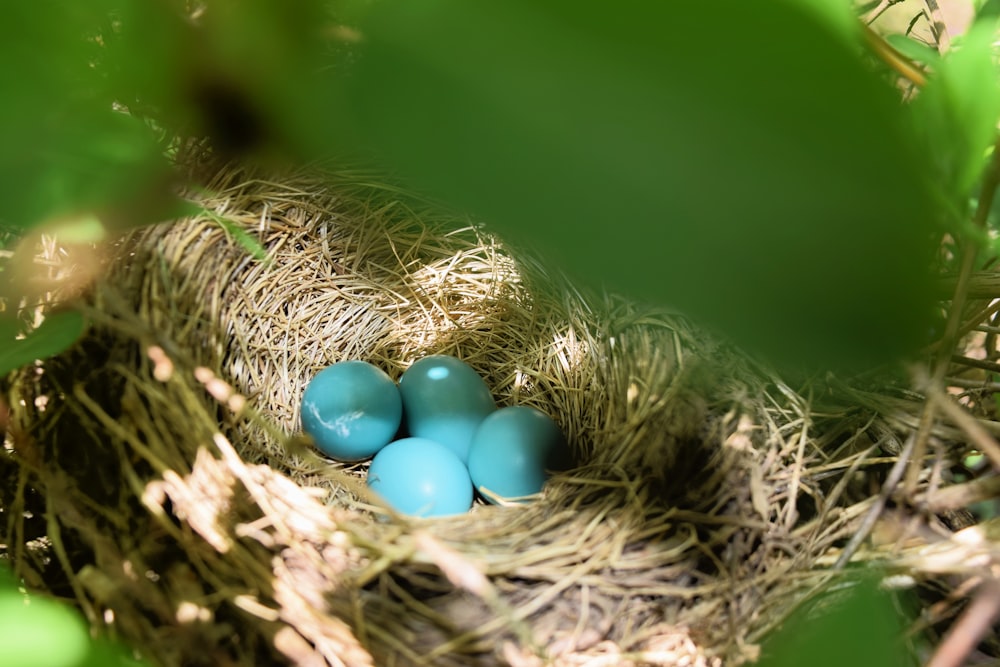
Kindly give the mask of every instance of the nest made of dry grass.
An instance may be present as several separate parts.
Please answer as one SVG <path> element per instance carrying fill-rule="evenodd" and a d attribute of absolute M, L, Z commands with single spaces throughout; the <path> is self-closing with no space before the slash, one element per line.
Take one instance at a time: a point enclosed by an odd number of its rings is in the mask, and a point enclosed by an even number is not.
<path fill-rule="evenodd" d="M 816 403 L 677 316 L 609 297 L 584 294 L 524 252 L 508 248 L 485 230 L 357 172 L 309 170 L 268 178 L 248 168 L 199 166 L 201 216 L 136 232 L 119 243 L 111 266 L 84 306 L 94 324 L 92 335 L 63 356 L 21 371 L 7 382 L 11 415 L 0 495 L 10 559 L 30 586 L 74 598 L 94 625 L 124 637 L 160 664 L 445 665 L 737 664 L 753 658 L 761 637 L 836 575 L 832 565 L 882 501 L 879 485 L 908 438 L 907 405 L 859 392 L 823 411 Z M 347 467 L 319 458 L 297 433 L 299 396 L 315 371 L 342 358 L 367 359 L 396 377 L 417 357 L 442 352 L 462 357 L 484 376 L 501 404 L 532 403 L 560 422 L 574 450 L 577 467 L 552 478 L 539 500 L 523 506 L 477 506 L 468 515 L 440 520 L 407 520 L 379 507 L 360 482 L 364 465 Z M 938 437 L 937 465 L 962 453 L 960 435 L 946 429 Z"/>

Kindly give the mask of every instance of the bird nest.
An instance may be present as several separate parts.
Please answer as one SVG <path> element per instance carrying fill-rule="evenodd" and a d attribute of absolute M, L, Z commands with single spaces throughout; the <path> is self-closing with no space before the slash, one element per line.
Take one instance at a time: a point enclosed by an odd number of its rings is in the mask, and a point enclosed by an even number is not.
<path fill-rule="evenodd" d="M 68 352 L 13 373 L 4 383 L 10 413 L 0 471 L 0 503 L 7 556 L 28 587 L 73 599 L 93 625 L 126 640 L 159 665 L 733 665 L 755 659 L 761 638 L 838 576 L 847 557 L 887 561 L 920 578 L 940 574 L 897 542 L 861 543 L 885 505 L 899 454 L 913 434 L 921 399 L 845 389 L 848 400 L 825 399 L 825 408 L 679 317 L 611 296 L 583 293 L 527 253 L 505 245 L 485 228 L 386 185 L 371 174 L 312 169 L 274 177 L 243 166 L 191 167 L 198 213 L 173 223 L 140 229 L 108 246 L 109 263 L 76 304 L 89 316 L 90 332 Z M 483 375 L 500 405 L 531 404 L 553 417 L 567 435 L 576 465 L 551 477 L 540 497 L 520 505 L 477 505 L 465 516 L 416 520 L 395 515 L 366 490 L 365 463 L 344 465 L 323 458 L 299 431 L 299 400 L 310 377 L 326 365 L 349 358 L 370 361 L 396 378 L 416 359 L 435 352 L 459 356 Z M 962 433 L 944 425 L 916 489 L 926 495 L 962 450 Z M 73 259 L 50 242 L 39 250 L 40 265 L 65 267 Z M 930 514 L 914 514 L 921 526 L 942 525 Z"/>

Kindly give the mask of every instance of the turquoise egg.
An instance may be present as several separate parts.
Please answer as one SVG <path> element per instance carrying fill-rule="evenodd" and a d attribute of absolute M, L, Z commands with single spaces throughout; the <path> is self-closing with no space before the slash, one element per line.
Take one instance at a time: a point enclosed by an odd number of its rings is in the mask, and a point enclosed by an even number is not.
<path fill-rule="evenodd" d="M 399 386 L 409 435 L 434 440 L 450 448 L 463 462 L 467 462 L 469 445 L 475 431 L 484 418 L 496 410 L 496 404 L 485 382 L 472 367 L 455 357 L 444 355 L 432 355 L 414 362 L 401 376 Z"/>
<path fill-rule="evenodd" d="M 472 483 L 465 465 L 450 448 L 429 439 L 417 437 L 409 437 L 390 443 L 376 454 L 369 467 L 367 483 L 387 504 L 400 513 L 420 517 L 432 517 L 459 514 L 469 510 L 473 500 Z"/>
<path fill-rule="evenodd" d="M 513 406 L 499 409 L 484 419 L 475 432 L 470 445 L 468 467 L 473 484 L 477 490 L 486 489 L 492 494 L 506 498 L 525 496 L 540 492 L 546 479 L 546 470 L 565 467 L 569 459 L 569 450 L 563 434 L 558 426 L 549 416 L 534 408 L 526 406 Z M 484 494 L 488 501 L 490 495 Z"/>
<path fill-rule="evenodd" d="M 304 391 L 301 406 L 301 421 L 304 431 L 312 437 L 318 449 L 330 457 L 347 462 L 359 461 L 372 456 L 391 441 L 399 429 L 402 416 L 402 401 L 396 385 L 386 373 L 374 365 L 363 361 L 352 360 L 336 363 L 322 370 L 313 378 Z"/>

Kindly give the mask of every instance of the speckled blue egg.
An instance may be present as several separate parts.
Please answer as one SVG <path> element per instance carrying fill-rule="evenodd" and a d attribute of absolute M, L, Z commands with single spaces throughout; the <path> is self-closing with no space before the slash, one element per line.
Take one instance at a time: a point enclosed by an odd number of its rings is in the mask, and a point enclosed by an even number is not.
<path fill-rule="evenodd" d="M 451 449 L 435 441 L 418 437 L 410 437 L 392 442 L 376 454 L 369 467 L 367 483 L 390 507 L 403 514 L 419 517 L 436 517 L 464 513 L 470 509 L 473 499 L 472 483 L 467 469 L 464 464 Z"/>
<path fill-rule="evenodd" d="M 301 406 L 301 420 L 304 431 L 312 437 L 318 449 L 330 457 L 346 462 L 360 461 L 372 456 L 391 441 L 399 429 L 402 416 L 402 402 L 397 386 L 385 372 L 370 363 L 358 360 L 337 362 L 322 370 L 313 378 L 304 391 Z"/>
<path fill-rule="evenodd" d="M 408 430 L 412 436 L 432 439 L 450 448 L 463 462 L 467 461 L 470 442 L 476 429 L 485 417 L 496 410 L 496 404 L 485 382 L 472 367 L 455 357 L 446 355 L 432 355 L 416 361 L 403 373 L 399 383 Z"/>
<path fill-rule="evenodd" d="M 549 416 L 534 408 L 526 406 L 513 406 L 500 409 L 485 418 L 475 432 L 470 445 L 468 468 L 475 488 L 506 498 L 526 496 L 540 492 L 546 479 L 546 469 L 566 467 L 569 457 L 569 450 L 561 429 Z M 489 494 L 482 494 L 490 501 Z"/>

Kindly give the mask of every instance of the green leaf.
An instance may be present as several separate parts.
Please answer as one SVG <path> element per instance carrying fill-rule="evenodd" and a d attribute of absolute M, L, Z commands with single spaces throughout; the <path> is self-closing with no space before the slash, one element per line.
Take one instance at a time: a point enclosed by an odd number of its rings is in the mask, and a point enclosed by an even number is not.
<path fill-rule="evenodd" d="M 90 641 L 85 625 L 79 615 L 69 607 L 39 596 L 28 598 L 14 591 L 5 591 L 0 594 L 0 649 L 5 667 L 76 667 L 86 658 L 89 651 Z"/>
<path fill-rule="evenodd" d="M 76 667 L 151 667 L 147 661 L 134 657 L 128 649 L 122 645 L 105 639 L 98 639 L 92 643 L 90 652 L 85 661 L 81 663 Z"/>
<path fill-rule="evenodd" d="M 133 657 L 127 648 L 104 637 L 91 640 L 78 611 L 70 607 L 39 595 L 25 596 L 19 589 L 19 582 L 9 568 L 0 562 L 0 652 L 3 656 L 3 667 L 60 667 L 145 667 L 148 663 Z"/>
<path fill-rule="evenodd" d="M 48 314 L 41 325 L 21 338 L 21 327 L 19 321 L 9 318 L 0 318 L 0 376 L 37 360 L 44 359 L 66 350 L 82 335 L 86 328 L 86 323 L 82 314 L 77 311 L 68 310 Z"/>
<path fill-rule="evenodd" d="M 79 244 L 98 243 L 106 238 L 107 232 L 102 222 L 95 215 L 85 215 L 80 217 L 63 221 L 59 224 L 51 226 L 47 231 L 59 238 L 60 242 L 72 244 Z"/>
<path fill-rule="evenodd" d="M 941 60 L 934 74 L 913 104 L 921 128 L 927 152 L 934 157 L 937 179 L 946 197 L 952 201 L 961 201 L 969 196 L 985 168 L 989 149 L 995 144 L 997 123 L 1000 116 L 1000 82 L 992 53 L 995 26 L 988 22 L 982 22 L 974 25 L 962 39 L 960 46 Z"/>
<path fill-rule="evenodd" d="M 357 65 L 344 80 L 342 95 L 351 108 L 352 132 L 415 185 L 476 214 L 513 241 L 533 247 L 581 281 L 678 308 L 779 363 L 825 367 L 877 363 L 898 357 L 919 344 L 931 309 L 929 263 L 938 212 L 925 187 L 930 175 L 895 93 L 861 62 L 859 45 L 795 2 L 654 3 L 630 0 L 610 6 L 593 0 L 513 0 L 502 3 L 472 3 L 456 0 L 413 3 L 388 0 L 375 6 L 364 24 Z"/>
<path fill-rule="evenodd" d="M 275 152 L 282 156 L 313 157 L 327 150 L 340 133 L 332 118 L 335 102 L 329 76 L 337 55 L 330 43 L 331 20 L 325 2 L 314 1 L 290 3 L 277 0 L 249 2 L 219 0 L 206 6 L 195 22 L 187 19 L 183 3 L 153 3 L 131 0 L 118 13 L 120 26 L 114 33 L 106 64 L 113 71 L 116 96 L 154 116 L 172 131 L 211 138 L 216 149 L 231 156 Z"/>
<path fill-rule="evenodd" d="M 59 216 L 76 215 L 107 207 L 147 190 L 149 182 L 166 178 L 167 165 L 155 136 L 145 123 L 114 109 L 113 72 L 107 69 L 107 54 L 100 45 L 117 2 L 108 0 L 80 3 L 63 0 L 41 0 L 30 3 L 13 3 L 4 17 L 19 29 L 0 45 L 0 88 L 7 92 L 0 110 L 0 194 L 5 202 L 0 221 L 8 226 L 29 227 Z M 142 53 L 133 53 L 134 59 L 142 59 Z"/>
<path fill-rule="evenodd" d="M 975 0 L 976 12 L 976 16 L 977 20 L 988 19 L 995 19 L 1000 16 L 1000 0 Z"/>
<path fill-rule="evenodd" d="M 937 50 L 906 36 L 897 34 L 892 34 L 885 37 L 886 41 L 893 47 L 903 55 L 917 63 L 922 63 L 928 65 L 935 65 L 941 60 L 940 55 Z"/>
<path fill-rule="evenodd" d="M 917 664 L 907 653 L 900 639 L 902 635 L 902 620 L 888 595 L 879 591 L 873 577 L 851 585 L 848 592 L 832 596 L 797 614 L 763 644 L 761 658 L 756 664 L 760 667 L 796 667 L 807 664 L 811 667 L 904 667 Z"/>
<path fill-rule="evenodd" d="M 242 227 L 234 223 L 230 220 L 207 209 L 202 209 L 200 213 L 212 219 L 224 229 L 249 253 L 258 261 L 267 261 L 267 251 L 258 239 L 252 235 Z"/>
<path fill-rule="evenodd" d="M 847 40 L 856 39 L 859 35 L 861 24 L 858 19 L 855 4 L 849 0 L 797 0 L 801 7 L 813 12 L 824 24 L 834 32 L 840 32 Z"/>

